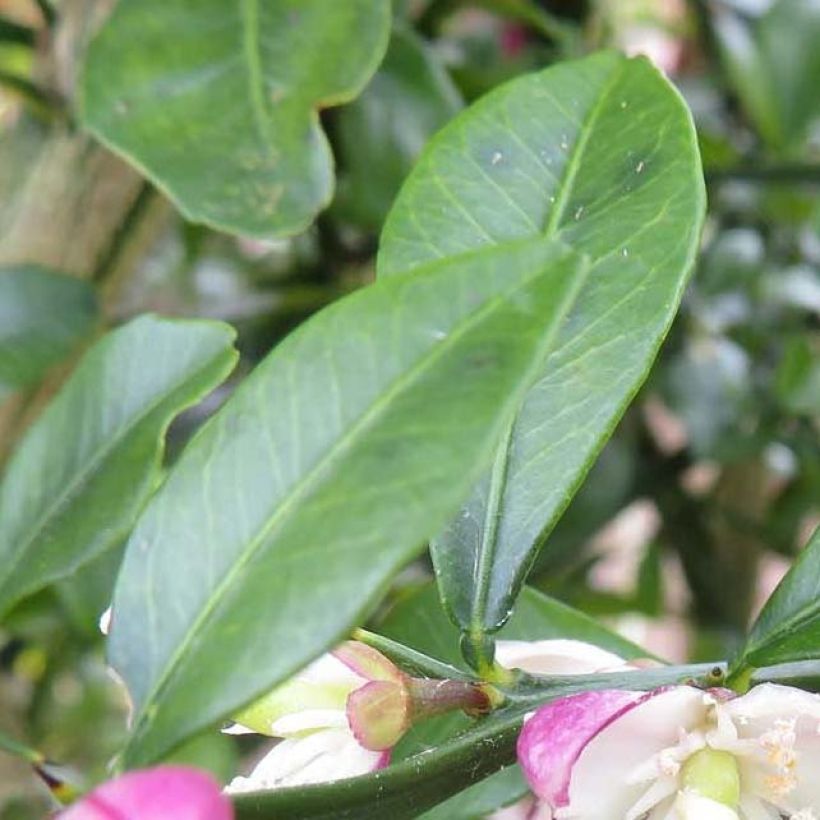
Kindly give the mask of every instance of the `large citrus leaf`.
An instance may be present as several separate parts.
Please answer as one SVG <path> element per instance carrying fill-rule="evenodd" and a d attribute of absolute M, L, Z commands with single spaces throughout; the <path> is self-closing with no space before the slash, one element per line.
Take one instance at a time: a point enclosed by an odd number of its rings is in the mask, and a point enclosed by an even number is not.
<path fill-rule="evenodd" d="M 422 263 L 525 236 L 558 236 L 593 259 L 589 280 L 494 462 L 463 509 L 434 543 L 433 554 L 444 601 L 460 628 L 477 636 L 503 625 L 538 549 L 645 376 L 677 308 L 696 252 L 706 202 L 694 130 L 687 107 L 666 79 L 644 58 L 629 60 L 615 53 L 602 53 L 577 62 L 567 62 L 501 86 L 460 115 L 431 142 L 401 192 L 386 225 L 379 257 L 379 274 L 384 277 L 406 274 Z"/>
<path fill-rule="evenodd" d="M 174 200 L 187 218 L 229 231 L 260 236 L 290 234 L 304 228 L 332 198 L 333 162 L 327 140 L 318 123 L 317 109 L 354 99 L 376 69 L 387 46 L 391 17 L 389 0 L 263 0 L 131 0 L 119 3 L 88 51 L 80 102 L 83 123 L 102 141 L 141 169 Z"/>
<path fill-rule="evenodd" d="M 379 596 L 388 580 L 452 514 L 480 472 L 555 335 L 555 330 L 583 280 L 584 264 L 563 246 L 538 238 L 431 265 L 416 276 L 379 282 L 326 308 L 294 332 L 255 371 L 187 449 L 131 536 L 114 599 L 110 658 L 129 687 L 136 709 L 126 761 L 131 766 L 157 759 L 177 743 L 263 693 L 348 633 Z"/>
<path fill-rule="evenodd" d="M 27 432 L 8 465 L 0 491 L 0 616 L 22 597 L 66 575 L 123 539 L 157 483 L 166 429 L 178 412 L 198 401 L 224 379 L 236 361 L 231 327 L 215 322 L 180 322 L 145 316 L 107 335 L 91 348 L 55 399 Z"/>

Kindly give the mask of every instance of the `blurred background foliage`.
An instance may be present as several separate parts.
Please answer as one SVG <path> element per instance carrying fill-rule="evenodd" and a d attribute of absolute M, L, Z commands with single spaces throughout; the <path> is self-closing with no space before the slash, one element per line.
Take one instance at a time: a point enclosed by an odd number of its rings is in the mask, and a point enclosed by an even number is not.
<path fill-rule="evenodd" d="M 671 661 L 725 656 L 820 518 L 820 4 L 807 0 L 396 0 L 394 33 L 386 59 L 365 92 L 353 103 L 322 114 L 337 160 L 337 194 L 330 208 L 304 233 L 289 239 L 265 241 L 229 236 L 184 221 L 163 196 L 126 165 L 76 129 L 73 117 L 76 77 L 89 37 L 111 6 L 106 0 L 0 0 L 0 265 L 7 268 L 39 267 L 90 283 L 66 298 L 90 300 L 88 324 L 70 333 L 52 316 L 57 332 L 34 384 L 0 369 L 0 463 L 70 370 L 84 344 L 102 330 L 142 312 L 223 318 L 238 328 L 242 364 L 229 383 L 172 427 L 169 460 L 249 369 L 288 331 L 322 306 L 371 280 L 379 228 L 405 175 L 430 136 L 464 105 L 510 77 L 607 46 L 648 55 L 670 75 L 692 108 L 699 131 L 710 200 L 702 253 L 684 305 L 652 374 L 550 539 L 533 572 L 531 585 L 604 618 L 628 637 Z M 22 604 L 0 632 L 0 728 L 93 776 L 101 776 L 124 735 L 126 703 L 105 669 L 98 619 L 107 604 L 120 555 L 116 549 L 74 577 Z M 0 819 L 42 817 L 38 787 L 24 766 L 0 755 Z M 208 735 L 179 751 L 180 758 L 210 767 L 223 778 L 234 773 L 235 739 Z M 423 561 L 407 570 L 386 602 L 381 615 L 432 576 Z M 0 301 L 0 347 L 15 328 L 14 300 Z"/>

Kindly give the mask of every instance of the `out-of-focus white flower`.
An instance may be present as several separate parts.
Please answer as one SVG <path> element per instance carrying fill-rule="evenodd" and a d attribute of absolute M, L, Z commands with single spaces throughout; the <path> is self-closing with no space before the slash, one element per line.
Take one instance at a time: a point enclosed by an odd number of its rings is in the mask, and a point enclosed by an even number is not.
<path fill-rule="evenodd" d="M 549 675 L 590 674 L 606 671 L 621 670 L 628 666 L 624 659 L 595 645 L 581 641 L 564 639 L 533 641 L 498 641 L 496 645 L 495 661 L 506 668 L 517 668 L 532 674 Z"/>
<path fill-rule="evenodd" d="M 229 792 L 253 791 L 330 781 L 367 773 L 386 766 L 390 759 L 390 750 L 410 725 L 412 702 L 408 687 L 409 679 L 385 656 L 362 643 L 350 641 L 316 660 L 297 675 L 239 714 L 234 725 L 225 731 L 232 733 L 258 733 L 283 739 L 257 765 L 247 777 L 236 777 L 227 788 Z"/>
<path fill-rule="evenodd" d="M 820 810 L 820 697 L 799 689 L 764 683 L 740 698 L 725 690 L 704 691 L 686 686 L 667 687 L 649 693 L 613 690 L 591 691 L 553 701 L 537 711 L 525 725 L 518 742 L 518 757 L 533 791 L 539 799 L 542 816 L 563 820 L 639 820 L 778 820 L 783 816 L 796 820 L 819 820 Z"/>

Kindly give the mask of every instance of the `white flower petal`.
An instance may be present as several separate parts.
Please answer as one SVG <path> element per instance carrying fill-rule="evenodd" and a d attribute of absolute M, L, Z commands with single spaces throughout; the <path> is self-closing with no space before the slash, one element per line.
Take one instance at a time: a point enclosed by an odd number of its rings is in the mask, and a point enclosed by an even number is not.
<path fill-rule="evenodd" d="M 679 793 L 675 803 L 675 809 L 679 820 L 740 820 L 737 812 L 723 804 L 702 796 L 694 792 L 683 791 Z"/>
<path fill-rule="evenodd" d="M 748 747 L 751 740 L 756 744 L 755 752 L 741 762 L 742 785 L 744 789 L 768 801 L 789 814 L 808 808 L 820 810 L 820 696 L 796 688 L 771 684 L 761 684 L 742 697 L 729 702 L 724 708 L 733 718 L 742 742 Z"/>
<path fill-rule="evenodd" d="M 263 758 L 246 778 L 235 778 L 226 790 L 232 793 L 244 791 L 265 790 L 284 787 L 327 782 L 368 773 L 384 766 L 388 760 L 385 754 L 366 750 L 358 744 L 348 730 L 335 728 L 318 731 L 301 738 L 288 739 L 279 743 Z"/>
<path fill-rule="evenodd" d="M 620 657 L 592 644 L 574 640 L 546 640 L 537 642 L 517 641 L 497 641 L 495 659 L 502 666 L 509 668 L 518 668 L 531 674 L 554 675 L 577 674 L 590 674 L 604 670 L 621 669 L 629 665 Z"/>
<path fill-rule="evenodd" d="M 271 723 L 271 735 L 278 737 L 287 738 L 297 736 L 306 732 L 320 730 L 328 728 L 338 728 L 349 729 L 348 721 L 345 711 L 336 709 L 305 709 L 301 711 L 292 713 L 279 718 Z"/>
<path fill-rule="evenodd" d="M 357 674 L 348 666 L 330 653 L 325 653 L 297 674 L 295 679 L 301 682 L 315 684 L 336 684 L 357 687 L 367 682 L 365 678 Z"/>
<path fill-rule="evenodd" d="M 232 723 L 221 730 L 222 734 L 238 736 L 252 734 L 259 734 L 253 730 L 239 723 Z"/>
<path fill-rule="evenodd" d="M 681 737 L 681 730 L 690 731 L 704 725 L 709 707 L 702 691 L 689 687 L 680 686 L 661 690 L 624 713 L 595 736 L 581 753 L 573 769 L 569 790 L 570 802 L 568 807 L 555 813 L 557 817 L 581 820 L 610 820 L 627 817 L 630 810 L 643 796 L 649 783 L 633 779 L 634 771 L 644 768 L 647 760 L 659 755 L 663 750 L 677 746 Z M 656 777 L 662 777 L 660 758 Z"/>

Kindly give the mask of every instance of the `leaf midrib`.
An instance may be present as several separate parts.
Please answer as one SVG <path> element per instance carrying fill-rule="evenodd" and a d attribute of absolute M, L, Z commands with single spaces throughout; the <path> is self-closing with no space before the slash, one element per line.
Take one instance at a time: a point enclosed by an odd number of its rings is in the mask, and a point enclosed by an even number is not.
<path fill-rule="evenodd" d="M 259 0 L 241 0 L 240 13 L 242 24 L 242 43 L 248 75 L 248 89 L 256 127 L 259 137 L 267 147 L 271 147 L 268 115 L 265 104 L 262 61 L 260 43 L 259 6 Z"/>
<path fill-rule="evenodd" d="M 499 452 L 493 464 L 487 504 L 476 566 L 473 604 L 471 608 L 470 631 L 480 635 L 486 628 L 486 616 L 492 570 L 498 547 L 498 538 L 500 510 L 504 500 L 510 453 L 517 421 L 517 415 L 511 421 L 499 448 Z M 622 61 L 616 71 L 610 76 L 581 125 L 581 134 L 574 147 L 559 184 L 559 192 L 544 231 L 545 238 L 553 237 L 557 232 L 563 219 L 589 140 L 610 91 L 623 74 L 625 65 Z"/>
<path fill-rule="evenodd" d="M 163 688 L 168 685 L 175 671 L 187 654 L 195 636 L 212 615 L 236 578 L 262 547 L 268 535 L 288 516 L 295 504 L 316 486 L 316 480 L 337 457 L 353 447 L 363 431 L 389 407 L 393 400 L 427 370 L 437 363 L 462 337 L 516 294 L 546 272 L 546 264 L 518 284 L 493 297 L 480 309 L 447 334 L 448 344 L 440 343 L 428 349 L 426 354 L 407 371 L 399 376 L 362 414 L 292 488 L 279 504 L 275 512 L 267 521 L 231 567 L 193 623 L 167 664 L 164 671 L 143 702 L 135 719 L 132 737 L 136 737 L 154 722 L 157 712 L 150 708 Z M 556 259 L 548 261 L 555 265 Z"/>

